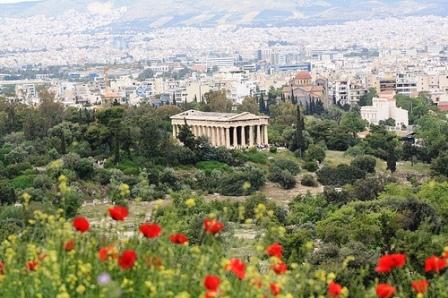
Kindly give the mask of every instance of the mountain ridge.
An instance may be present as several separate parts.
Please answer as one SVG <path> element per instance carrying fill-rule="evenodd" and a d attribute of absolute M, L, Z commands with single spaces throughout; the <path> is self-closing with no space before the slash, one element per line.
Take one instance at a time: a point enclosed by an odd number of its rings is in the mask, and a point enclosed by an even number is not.
<path fill-rule="evenodd" d="M 266 0 L 247 0 L 243 2 L 239 2 L 232 0 L 166 0 L 162 2 L 157 0 L 112 0 L 108 1 L 70 0 L 44 0 L 35 2 L 21 2 L 14 4 L 0 4 L 0 17 L 25 17 L 37 15 L 44 15 L 52 17 L 59 16 L 68 11 L 72 10 L 94 14 L 105 14 L 120 10 L 120 18 L 112 22 L 110 26 L 117 27 L 131 25 L 135 23 L 143 23 L 148 27 L 203 26 L 207 27 L 225 24 L 260 27 L 271 26 L 296 26 L 330 24 L 335 24 L 364 19 L 411 16 L 433 15 L 448 16 L 448 2 L 441 0 L 363 0 L 284 0 L 280 1 Z"/>

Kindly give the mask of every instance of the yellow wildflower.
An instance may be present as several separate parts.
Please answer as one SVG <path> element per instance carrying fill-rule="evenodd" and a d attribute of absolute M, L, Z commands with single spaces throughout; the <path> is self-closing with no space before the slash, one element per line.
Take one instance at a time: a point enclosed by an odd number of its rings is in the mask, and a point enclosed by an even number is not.
<path fill-rule="evenodd" d="M 187 292 L 183 291 L 185 292 L 178 293 L 175 297 L 176 298 L 190 298 L 190 296 Z"/>
<path fill-rule="evenodd" d="M 189 198 L 191 199 L 187 199 L 185 202 L 185 205 L 189 208 L 193 208 L 196 204 L 195 199 L 193 198 Z"/>
<path fill-rule="evenodd" d="M 86 290 L 86 287 L 82 284 L 81 284 L 76 288 L 76 292 L 79 294 L 83 294 Z"/>

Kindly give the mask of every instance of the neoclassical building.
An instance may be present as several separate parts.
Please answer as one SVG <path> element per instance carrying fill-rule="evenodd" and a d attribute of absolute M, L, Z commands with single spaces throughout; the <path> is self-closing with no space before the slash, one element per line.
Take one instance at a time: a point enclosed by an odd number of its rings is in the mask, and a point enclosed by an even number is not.
<path fill-rule="evenodd" d="M 173 130 L 173 137 L 177 138 L 180 128 L 186 123 L 190 128 L 194 135 L 207 137 L 212 146 L 223 146 L 227 148 L 244 148 L 268 145 L 268 116 L 260 116 L 245 112 L 239 114 L 233 113 L 226 113 L 204 112 L 193 110 L 189 110 L 173 116 L 171 118 Z"/>

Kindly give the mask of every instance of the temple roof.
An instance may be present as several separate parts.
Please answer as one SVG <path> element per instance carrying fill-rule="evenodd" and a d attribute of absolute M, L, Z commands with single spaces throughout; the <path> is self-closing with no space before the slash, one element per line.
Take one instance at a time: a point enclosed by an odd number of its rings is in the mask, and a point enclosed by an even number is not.
<path fill-rule="evenodd" d="M 205 112 L 194 110 L 189 110 L 170 117 L 173 119 L 184 120 L 182 119 L 188 120 L 221 121 L 225 122 L 232 121 L 259 119 L 268 119 L 268 116 L 260 116 L 247 112 L 239 113 L 225 113 L 209 112 Z"/>

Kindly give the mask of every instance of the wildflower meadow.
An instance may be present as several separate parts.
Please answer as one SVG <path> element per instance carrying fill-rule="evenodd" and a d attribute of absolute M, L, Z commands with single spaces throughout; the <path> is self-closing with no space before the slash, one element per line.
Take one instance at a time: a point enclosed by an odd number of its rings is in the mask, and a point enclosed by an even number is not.
<path fill-rule="evenodd" d="M 80 214 L 73 218 L 64 218 L 62 210 L 52 214 L 32 210 L 29 197 L 23 207 L 29 214 L 29 225 L 19 234 L 11 235 L 0 244 L 0 297 L 174 297 L 178 298 L 199 297 L 357 297 L 448 297 L 448 277 L 446 271 L 448 259 L 448 250 L 437 255 L 427 255 L 419 268 L 410 265 L 406 251 L 390 252 L 379 257 L 374 268 L 365 270 L 361 275 L 341 278 L 335 272 L 318 270 L 309 262 L 298 263 L 289 261 L 285 256 L 285 228 L 278 221 L 271 204 L 259 203 L 248 213 L 241 205 L 233 211 L 224 203 L 218 206 L 205 201 L 199 196 L 190 194 L 176 197 L 170 206 L 154 209 L 150 217 L 136 224 L 128 222 L 131 215 L 127 206 L 113 205 L 101 211 L 104 215 L 100 218 L 93 219 Z M 251 225 L 257 234 L 251 241 L 245 242 L 234 235 L 238 225 Z M 312 242 L 295 244 L 303 247 L 304 254 L 312 254 L 316 250 Z M 339 266 L 348 270 L 350 263 L 355 261 L 355 257 L 348 257 Z M 232 212 L 236 213 L 238 220 L 233 220 Z M 253 218 L 244 217 L 252 212 Z"/>

